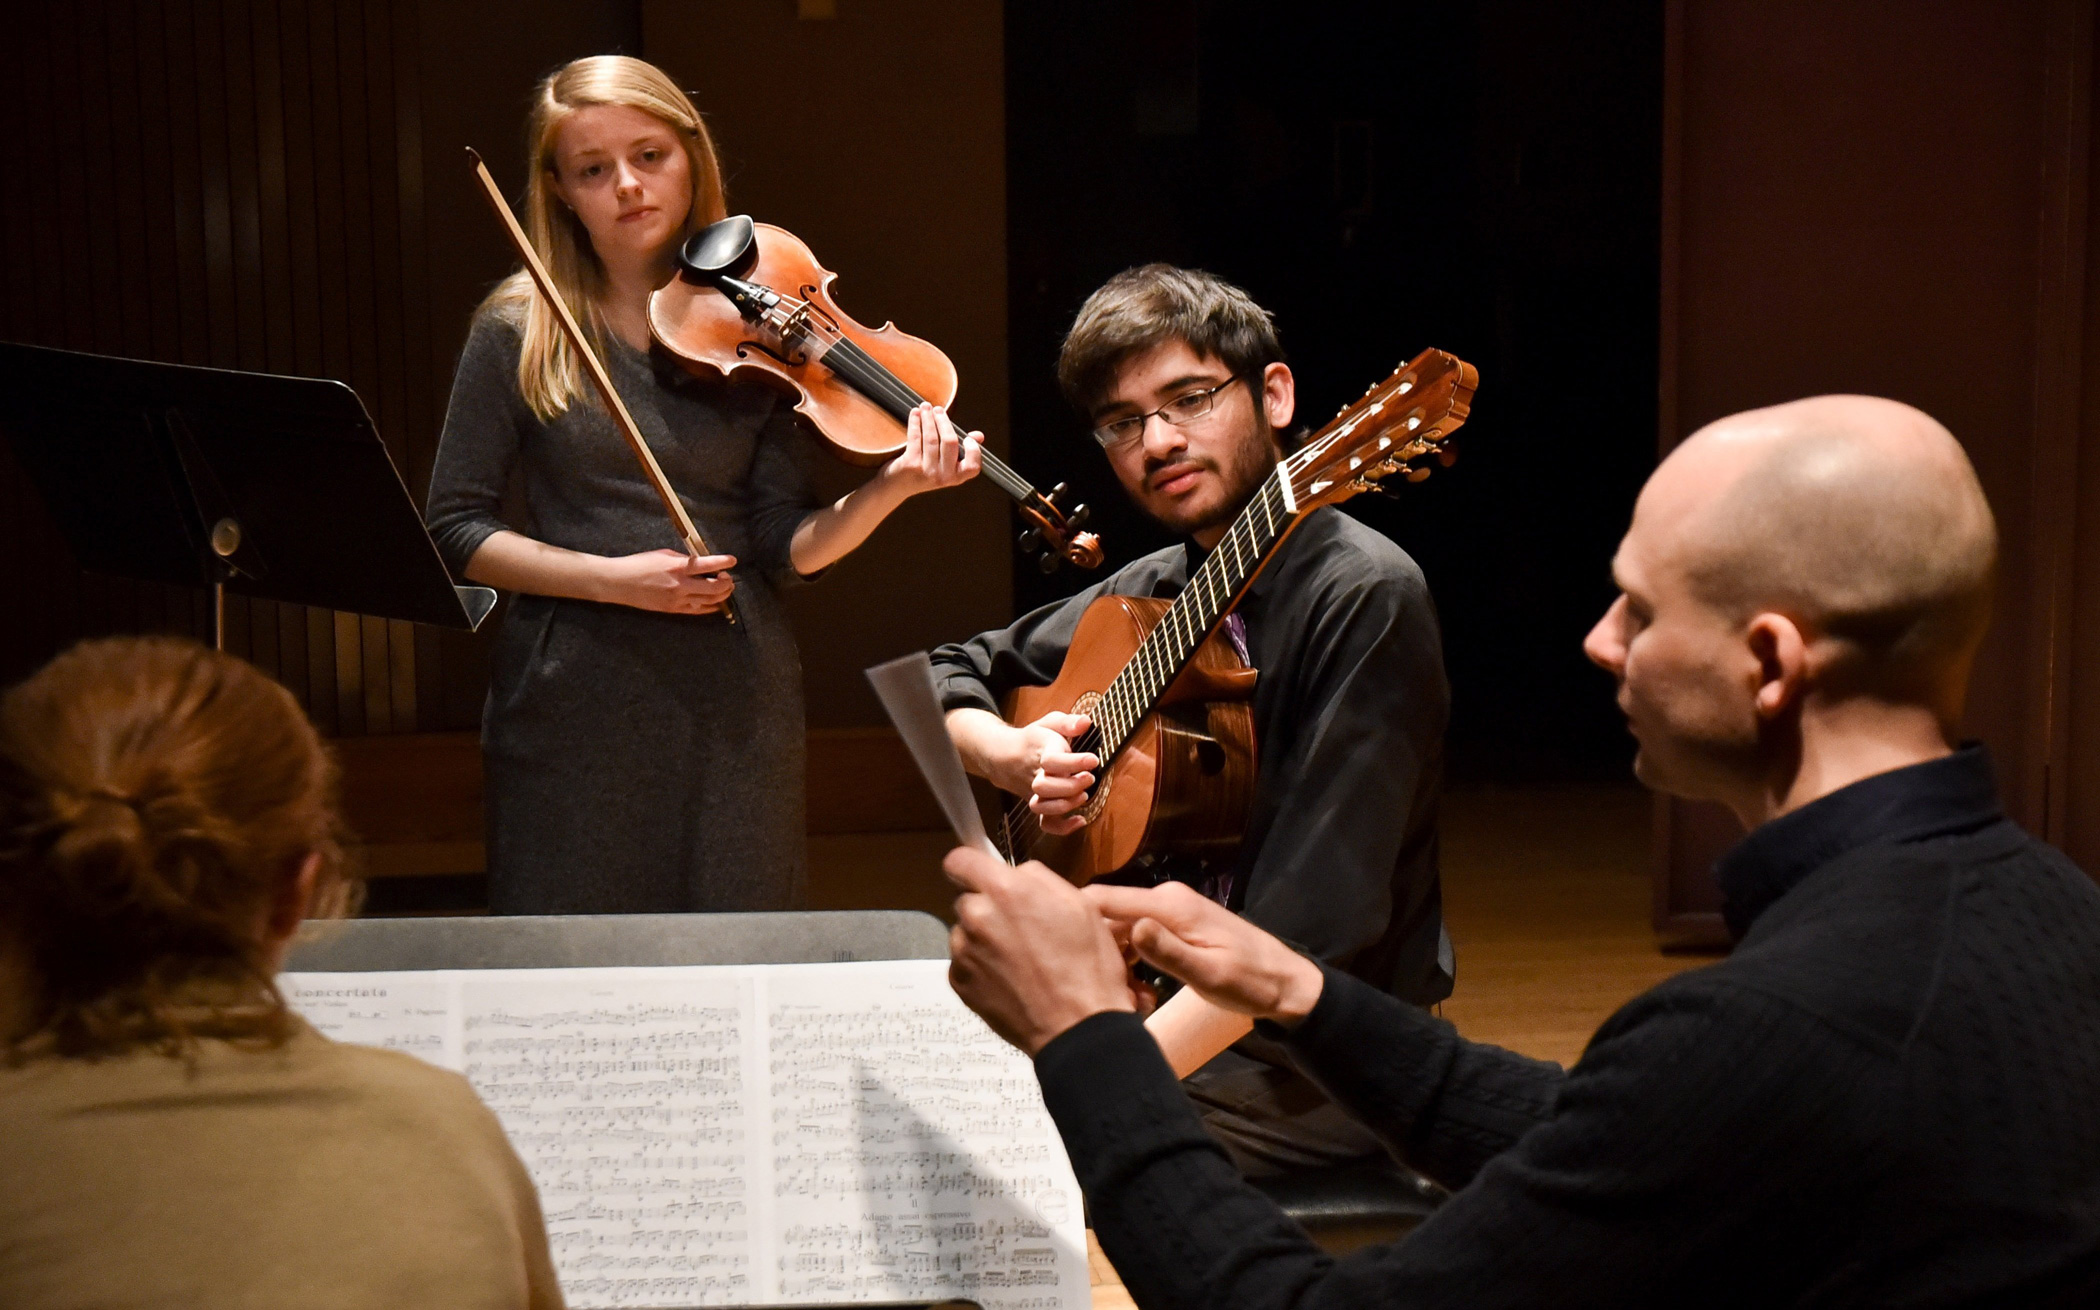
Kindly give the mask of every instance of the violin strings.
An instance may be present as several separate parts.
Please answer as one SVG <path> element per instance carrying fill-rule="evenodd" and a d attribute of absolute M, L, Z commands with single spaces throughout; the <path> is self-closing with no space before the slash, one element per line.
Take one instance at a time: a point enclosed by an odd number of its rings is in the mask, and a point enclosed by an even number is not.
<path fill-rule="evenodd" d="M 842 335 L 831 343 L 821 360 L 880 403 L 887 401 L 907 413 L 925 400 L 854 342 Z M 983 471 L 1015 499 L 1026 500 L 1036 491 L 1032 485 L 980 443 L 980 455 Z M 835 364 L 833 354 L 840 357 Z"/>

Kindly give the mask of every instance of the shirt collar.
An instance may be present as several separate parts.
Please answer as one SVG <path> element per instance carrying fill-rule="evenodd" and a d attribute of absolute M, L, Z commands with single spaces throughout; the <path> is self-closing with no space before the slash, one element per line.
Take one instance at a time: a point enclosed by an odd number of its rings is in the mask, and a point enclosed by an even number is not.
<path fill-rule="evenodd" d="M 1967 743 L 1947 756 L 1862 779 L 1756 828 L 1716 862 L 1716 870 L 1723 895 L 1722 914 L 1733 939 L 1740 940 L 1762 913 L 1815 870 L 1842 855 L 1871 844 L 1908 842 L 1977 829 L 2002 818 L 1990 756 L 1980 743 Z"/>

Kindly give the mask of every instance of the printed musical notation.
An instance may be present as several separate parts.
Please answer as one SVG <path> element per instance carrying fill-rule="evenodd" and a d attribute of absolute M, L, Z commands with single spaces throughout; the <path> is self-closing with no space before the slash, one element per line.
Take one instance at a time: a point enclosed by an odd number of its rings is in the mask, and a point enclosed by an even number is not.
<path fill-rule="evenodd" d="M 965 1297 L 1008 1310 L 1020 1294 L 1062 1293 L 1068 1304 L 1084 1306 L 1089 1296 L 1078 1191 L 1026 1059 L 995 1037 L 953 996 L 939 962 L 903 962 L 845 988 L 816 973 L 776 973 L 765 980 L 769 1138 L 773 1194 L 779 1217 L 776 1268 L 782 1301 Z"/>
<path fill-rule="evenodd" d="M 594 1305 L 732 1304 L 754 1300 L 749 1107 L 746 1072 L 750 1001 L 748 981 L 719 975 L 606 978 L 589 984 L 568 971 L 465 974 L 461 991 L 463 1071 L 502 1123 L 538 1185 L 552 1250 L 572 1301 Z"/>
<path fill-rule="evenodd" d="M 870 1299 L 967 1297 L 993 1310 L 1082 1310 L 1090 1303 L 1079 1192 L 1026 1060 L 991 1034 L 948 990 L 943 960 L 820 965 L 285 975 L 286 994 L 316 1027 L 334 1039 L 394 1047 L 465 1074 L 498 1116 L 537 1184 L 565 1294 L 573 1306 L 785 1304 Z"/>

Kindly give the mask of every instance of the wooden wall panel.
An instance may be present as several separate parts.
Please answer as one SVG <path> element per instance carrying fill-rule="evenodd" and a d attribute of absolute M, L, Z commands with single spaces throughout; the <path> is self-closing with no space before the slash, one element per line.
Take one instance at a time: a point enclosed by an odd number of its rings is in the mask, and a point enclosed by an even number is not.
<path fill-rule="evenodd" d="M 2088 204 L 2093 3 L 2083 0 L 2006 6 L 1983 0 L 1829 5 L 1793 0 L 1754 5 L 1676 0 L 1667 9 L 1661 449 L 1722 414 L 1824 391 L 1858 391 L 1904 399 L 1943 420 L 1967 448 L 1998 516 L 2002 546 L 1995 622 L 1978 663 L 1965 730 L 1991 746 L 2010 813 L 2091 868 L 2100 866 L 2100 777 L 2088 763 L 2100 741 L 2100 690 L 2079 680 L 2100 658 L 2086 614 L 2100 615 L 2100 552 L 2079 533 L 2081 508 L 2100 505 L 2081 450 L 2093 389 Z M 1658 813 L 1656 916 L 1666 938 L 1685 942 L 1719 935 L 1709 863 L 1741 830 L 1723 813 L 1667 801 Z"/>
<path fill-rule="evenodd" d="M 170 362 L 338 378 L 359 390 L 400 469 L 427 471 L 445 382 L 433 366 L 419 97 L 421 77 L 416 5 L 409 0 L 96 0 L 27 9 L 11 20 L 11 50 L 26 79 L 25 132 L 51 164 L 51 185 L 6 189 L 0 338 Z M 384 733 L 453 726 L 421 707 L 441 703 L 443 642 L 418 638 L 413 626 L 229 597 L 228 647 L 278 676 L 329 733 Z M 0 633 L 0 681 L 11 681 L 81 635 L 170 630 L 208 637 L 209 610 L 200 595 L 85 575 L 76 568 L 8 455 L 0 454 L 0 541 L 24 582 L 9 585 Z"/>

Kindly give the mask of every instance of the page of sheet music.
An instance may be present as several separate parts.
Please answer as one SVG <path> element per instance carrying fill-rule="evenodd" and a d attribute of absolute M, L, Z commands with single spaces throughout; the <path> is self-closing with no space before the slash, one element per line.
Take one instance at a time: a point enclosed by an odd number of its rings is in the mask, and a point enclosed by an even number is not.
<path fill-rule="evenodd" d="M 1090 1304 L 1080 1195 L 1028 1060 L 996 1037 L 952 994 L 943 960 L 769 970 L 759 983 L 765 1013 L 780 1294 L 783 1301 L 849 1301 L 962 1296 L 1001 1310 L 1041 1310 Z"/>
<path fill-rule="evenodd" d="M 992 1035 L 948 989 L 944 960 L 777 966 L 285 975 L 286 995 L 320 1030 L 337 1039 L 400 1048 L 465 1074 L 499 1117 L 537 1183 L 565 1293 L 577 1307 L 808 1303 L 965 1297 L 997 1310 L 1082 1310 L 1090 1304 L 1080 1194 L 1025 1058 Z"/>
<path fill-rule="evenodd" d="M 757 1301 L 752 1185 L 758 1156 L 751 1092 L 757 1046 L 749 978 L 730 970 L 478 971 L 462 975 L 463 1072 L 498 1117 L 535 1179 L 566 1296 L 578 1306 L 736 1305 Z"/>

